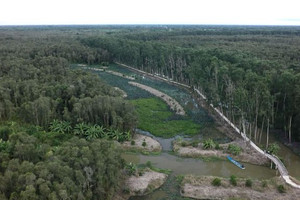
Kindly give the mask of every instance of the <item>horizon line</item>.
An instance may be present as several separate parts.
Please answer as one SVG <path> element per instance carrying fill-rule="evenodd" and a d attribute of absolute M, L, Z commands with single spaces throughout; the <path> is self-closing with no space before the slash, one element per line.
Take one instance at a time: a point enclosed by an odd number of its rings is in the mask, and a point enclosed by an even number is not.
<path fill-rule="evenodd" d="M 300 26 L 299 24 L 228 24 L 205 24 L 185 23 L 167 23 L 163 24 L 157 23 L 144 23 L 146 24 L 138 23 L 127 23 L 129 24 L 121 23 L 114 23 L 108 24 L 110 23 L 104 24 L 93 24 L 95 23 L 89 24 L 73 24 L 69 23 L 71 24 L 0 24 L 0 27 L 4 27 L 31 26 L 282 26 L 291 26 L 295 27 Z"/>

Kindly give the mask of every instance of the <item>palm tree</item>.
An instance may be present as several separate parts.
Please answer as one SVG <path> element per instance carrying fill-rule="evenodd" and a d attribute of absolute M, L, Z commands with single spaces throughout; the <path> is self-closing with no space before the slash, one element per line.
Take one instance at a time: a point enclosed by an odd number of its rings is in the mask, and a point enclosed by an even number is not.
<path fill-rule="evenodd" d="M 64 129 L 62 125 L 61 121 L 55 119 L 55 120 L 52 121 L 50 125 L 50 127 L 49 127 L 52 132 L 64 133 Z"/>
<path fill-rule="evenodd" d="M 203 148 L 206 149 L 210 149 L 214 148 L 215 144 L 213 140 L 212 139 L 208 139 L 204 141 L 203 144 Z"/>
<path fill-rule="evenodd" d="M 100 138 L 104 138 L 105 136 L 105 128 L 103 126 L 95 125 L 98 133 L 99 133 Z"/>
<path fill-rule="evenodd" d="M 58 125 L 58 120 L 54 119 L 50 124 L 49 127 L 50 131 L 55 132 L 57 132 L 55 130 Z"/>
<path fill-rule="evenodd" d="M 66 121 L 61 121 L 61 125 L 63 128 L 63 132 L 66 133 L 70 133 L 72 131 L 72 127 L 70 122 Z"/>
<path fill-rule="evenodd" d="M 121 137 L 121 141 L 127 141 L 131 139 L 131 132 L 130 131 L 126 131 L 122 133 Z"/>
<path fill-rule="evenodd" d="M 117 130 L 113 130 L 112 137 L 112 139 L 117 141 L 121 141 L 122 135 L 122 133 Z"/>
<path fill-rule="evenodd" d="M 101 127 L 98 125 L 92 125 L 94 126 L 90 126 L 88 130 L 86 132 L 87 134 L 86 139 L 89 140 L 99 138 L 100 135 L 104 133 L 103 131 L 103 127 Z"/>
<path fill-rule="evenodd" d="M 83 122 L 82 123 L 76 124 L 74 130 L 74 134 L 80 136 L 85 136 L 87 131 L 89 127 L 88 125 Z"/>
<path fill-rule="evenodd" d="M 70 122 L 66 121 L 60 121 L 55 119 L 55 120 L 52 121 L 49 128 L 50 128 L 51 131 L 61 133 L 70 133 L 72 131 L 72 127 Z"/>
<path fill-rule="evenodd" d="M 114 130 L 111 128 L 110 128 L 106 131 L 105 136 L 105 138 L 109 139 L 113 139 L 114 134 Z"/>

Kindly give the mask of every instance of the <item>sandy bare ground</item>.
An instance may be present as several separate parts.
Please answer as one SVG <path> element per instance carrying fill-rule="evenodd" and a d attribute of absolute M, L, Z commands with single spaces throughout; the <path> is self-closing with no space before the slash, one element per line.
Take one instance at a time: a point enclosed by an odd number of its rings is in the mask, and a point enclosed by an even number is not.
<path fill-rule="evenodd" d="M 239 146 L 243 149 L 241 153 L 240 154 L 236 156 L 232 155 L 233 158 L 239 161 L 244 162 L 260 165 L 265 165 L 269 163 L 269 160 L 265 157 L 263 157 L 248 144 L 241 139 L 237 139 L 232 142 L 224 144 L 220 144 L 221 150 L 209 149 L 205 149 L 202 147 L 202 143 L 199 143 L 197 147 L 188 146 L 184 147 L 181 146 L 180 142 L 175 141 L 173 144 L 173 151 L 177 153 L 179 156 L 188 157 L 209 157 L 213 156 L 215 157 L 224 158 L 225 159 L 228 154 L 226 150 L 229 144 L 234 144 Z"/>
<path fill-rule="evenodd" d="M 121 77 L 131 80 L 135 80 L 135 78 L 130 76 L 128 76 L 118 72 L 109 70 L 105 70 L 105 72 L 115 75 Z"/>
<path fill-rule="evenodd" d="M 84 65 L 83 69 L 87 69 L 95 71 L 99 71 L 104 72 L 104 71 L 111 74 L 121 77 L 131 80 L 135 80 L 135 78 L 130 76 L 128 76 L 119 72 L 108 70 L 107 71 L 107 67 L 97 68 L 89 67 L 85 67 Z"/>
<path fill-rule="evenodd" d="M 128 149 L 140 150 L 144 151 L 155 152 L 160 152 L 162 149 L 162 147 L 160 143 L 154 139 L 148 136 L 137 134 L 136 133 L 132 139 L 132 141 L 135 141 L 135 144 L 133 145 L 132 146 L 131 141 L 127 141 L 123 143 L 122 144 L 123 148 Z M 143 146 L 143 142 L 147 143 L 146 144 L 146 146 Z"/>
<path fill-rule="evenodd" d="M 95 71 L 104 71 L 104 69 L 102 68 L 97 68 L 87 67 L 86 65 L 81 67 L 84 69 L 87 69 Z M 78 66 L 80 66 L 79 64 Z"/>
<path fill-rule="evenodd" d="M 154 95 L 160 98 L 164 101 L 170 106 L 171 110 L 175 111 L 177 115 L 185 115 L 185 112 L 182 106 L 174 99 L 166 94 L 159 91 L 155 89 L 145 85 L 138 83 L 134 82 L 130 82 L 128 83 L 134 86 L 138 87 L 149 92 Z"/>
<path fill-rule="evenodd" d="M 149 77 L 165 81 L 169 83 L 177 85 L 182 87 L 189 88 L 191 87 L 185 84 L 174 81 L 166 77 L 167 78 L 162 77 L 163 75 L 149 73 L 138 69 L 121 63 L 117 62 L 114 62 L 119 65 L 127 68 L 131 70 L 132 71 L 136 72 L 140 74 L 145 75 Z"/>
<path fill-rule="evenodd" d="M 252 180 L 252 187 L 245 187 L 245 179 L 237 179 L 237 186 L 232 186 L 229 181 L 229 179 L 221 178 L 221 186 L 213 186 L 211 183 L 215 177 L 209 176 L 196 177 L 191 175 L 188 175 L 184 177 L 181 188 L 181 196 L 188 197 L 198 199 L 230 199 L 235 198 L 239 199 L 264 200 L 279 200 L 283 199 L 288 200 L 294 200 L 299 199 L 300 191 L 291 187 L 284 183 L 284 180 L 279 177 L 264 181 L 267 183 L 265 187 L 262 186 L 262 181 L 258 180 Z M 281 184 L 286 188 L 286 193 L 278 193 L 277 186 Z"/>
<path fill-rule="evenodd" d="M 167 179 L 167 175 L 163 173 L 156 172 L 151 170 L 147 170 L 149 171 L 144 172 L 142 176 L 132 176 L 127 179 L 125 183 L 127 188 L 129 191 L 130 195 L 134 196 L 145 195 L 160 187 L 166 180 Z"/>

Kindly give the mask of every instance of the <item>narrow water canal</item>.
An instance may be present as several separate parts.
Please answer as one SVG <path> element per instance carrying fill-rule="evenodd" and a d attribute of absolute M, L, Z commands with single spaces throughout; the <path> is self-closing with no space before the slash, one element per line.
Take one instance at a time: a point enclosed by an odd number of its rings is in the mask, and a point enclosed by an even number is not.
<path fill-rule="evenodd" d="M 267 179 L 276 176 L 275 170 L 272 170 L 267 167 L 249 164 L 247 163 L 244 164 L 246 168 L 245 170 L 240 169 L 227 160 L 209 161 L 204 161 L 200 159 L 188 158 L 181 158 L 177 156 L 172 155 L 167 152 L 163 152 L 161 155 L 157 155 L 153 156 L 137 154 L 123 154 L 123 158 L 128 162 L 132 162 L 138 164 L 145 164 L 148 160 L 156 167 L 167 169 L 171 169 L 174 175 L 184 175 L 188 174 L 201 175 L 212 176 L 229 177 L 232 175 L 239 177 L 257 179 Z"/>
<path fill-rule="evenodd" d="M 180 158 L 169 153 L 171 150 L 171 141 L 174 139 L 166 139 L 156 138 L 162 145 L 164 150 L 162 154 L 156 156 L 125 153 L 121 156 L 128 162 L 139 163 L 143 164 L 149 161 L 156 167 L 167 169 L 171 169 L 172 173 L 166 184 L 160 189 L 149 195 L 141 197 L 132 197 L 131 199 L 155 200 L 162 199 L 169 199 L 171 190 L 179 196 L 179 192 L 174 183 L 176 175 L 183 175 L 188 174 L 227 177 L 234 175 L 239 177 L 255 179 L 267 179 L 276 176 L 276 171 L 263 166 L 259 166 L 246 163 L 243 163 L 247 169 L 241 170 L 227 160 L 209 161 L 204 161 L 200 159 L 186 158 Z M 136 81 L 162 91 L 174 98 L 183 105 L 188 114 L 189 117 L 198 123 L 207 124 L 211 123 L 211 120 L 206 111 L 201 108 L 187 91 L 160 81 L 146 78 L 136 80 Z M 128 99 L 142 98 L 146 98 L 150 96 L 147 92 L 140 90 L 128 85 L 128 80 L 103 72 L 98 74 L 104 80 L 113 86 L 119 87 L 128 93 Z M 290 149 L 280 144 L 281 149 L 279 155 L 283 160 L 288 170 L 290 175 L 300 180 L 300 172 L 299 168 L 300 164 L 300 157 L 292 152 Z M 209 137 L 219 140 L 218 142 L 228 142 L 229 139 L 218 133 L 214 134 L 210 129 L 209 133 Z M 113 70 L 120 71 L 123 73 L 133 74 L 134 73 L 122 67 L 114 66 Z M 200 140 L 207 137 L 203 134 L 198 136 Z M 271 142 L 275 141 L 274 137 L 271 137 Z M 141 134 L 150 134 L 145 132 Z M 179 199 L 179 197 L 174 199 Z"/>

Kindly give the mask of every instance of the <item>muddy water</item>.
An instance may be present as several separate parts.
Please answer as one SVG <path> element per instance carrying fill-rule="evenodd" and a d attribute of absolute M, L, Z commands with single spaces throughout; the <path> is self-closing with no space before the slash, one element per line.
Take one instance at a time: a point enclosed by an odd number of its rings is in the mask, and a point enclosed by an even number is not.
<path fill-rule="evenodd" d="M 150 194 L 145 196 L 141 196 L 131 197 L 130 200 L 159 200 L 174 199 L 181 200 L 185 199 L 180 196 L 180 189 L 176 182 L 176 175 L 182 175 L 191 174 L 195 175 L 218 176 L 227 178 L 233 175 L 238 177 L 256 179 L 268 179 L 276 176 L 276 171 L 272 170 L 267 167 L 259 166 L 246 163 L 243 163 L 246 168 L 245 170 L 240 169 L 227 160 L 211 161 L 204 161 L 200 159 L 186 158 L 182 158 L 172 155 L 167 152 L 163 152 L 161 155 L 153 156 L 147 156 L 139 154 L 135 154 L 125 153 L 121 156 L 128 162 L 132 162 L 136 164 L 144 164 L 149 161 L 151 162 L 153 166 L 165 169 L 169 169 L 172 170 L 172 173 L 165 184 L 160 189 L 156 190 Z"/>
<path fill-rule="evenodd" d="M 172 142 L 177 137 L 166 139 L 154 136 L 149 132 L 137 129 L 137 133 L 149 136 L 159 141 L 163 148 L 163 152 L 161 155 L 153 156 L 149 156 L 137 154 L 124 153 L 122 156 L 127 162 L 132 162 L 136 164 L 144 164 L 149 161 L 156 167 L 173 170 L 171 174 L 165 184 L 159 189 L 146 196 L 141 196 L 131 197 L 130 200 L 151 200 L 174 199 L 181 200 L 185 199 L 180 195 L 180 189 L 176 181 L 176 175 L 184 175 L 188 174 L 210 176 L 218 176 L 227 178 L 233 175 L 244 178 L 257 179 L 268 179 L 273 177 L 277 175 L 275 170 L 272 170 L 267 167 L 259 166 L 246 163 L 243 163 L 246 168 L 245 170 L 240 169 L 227 160 L 219 160 L 207 162 L 200 159 L 187 158 L 183 158 L 175 156 L 170 153 L 172 150 Z M 193 139 L 202 139 L 203 135 L 201 136 L 194 136 Z M 187 140 L 192 138 L 183 138 Z M 287 155 L 291 155 L 290 153 Z"/>
<path fill-rule="evenodd" d="M 270 135 L 270 142 L 277 142 L 278 145 L 279 143 L 280 148 L 280 152 L 279 150 L 278 155 L 281 159 L 282 157 L 283 162 L 286 167 L 288 171 L 290 176 L 294 177 L 299 180 L 300 180 L 300 156 L 294 153 L 294 152 L 284 145 L 276 140 L 274 136 L 275 135 Z"/>
<path fill-rule="evenodd" d="M 204 161 L 200 159 L 186 158 L 181 158 L 170 154 L 164 151 L 161 155 L 155 156 L 148 156 L 136 154 L 123 154 L 123 158 L 128 162 L 132 162 L 137 164 L 141 163 L 145 164 L 149 160 L 154 166 L 165 169 L 171 169 L 174 175 L 183 175 L 187 174 L 204 175 L 218 176 L 225 177 L 230 177 L 231 175 L 235 175 L 239 177 L 257 179 L 265 179 L 270 178 L 276 176 L 275 170 L 272 170 L 267 167 L 259 166 L 246 163 L 243 163 L 247 169 L 244 170 L 240 169 L 227 160 L 213 161 Z"/>
<path fill-rule="evenodd" d="M 151 137 L 158 141 L 162 146 L 163 152 L 160 156 L 150 156 L 135 154 L 123 154 L 124 159 L 128 162 L 132 162 L 136 164 L 142 163 L 145 164 L 148 160 L 157 167 L 165 169 L 171 169 L 174 175 L 184 174 L 207 175 L 226 177 L 228 177 L 233 174 L 239 177 L 258 179 L 263 179 L 270 178 L 276 175 L 276 171 L 271 170 L 267 167 L 254 165 L 246 163 L 242 163 L 246 166 L 247 170 L 242 170 L 237 167 L 225 159 L 225 161 L 220 160 L 207 162 L 200 159 L 186 158 L 182 158 L 171 154 L 168 152 L 172 151 L 172 141 L 177 137 L 166 139 L 154 136 L 149 132 L 137 129 L 137 132 L 140 134 L 146 135 Z"/>

